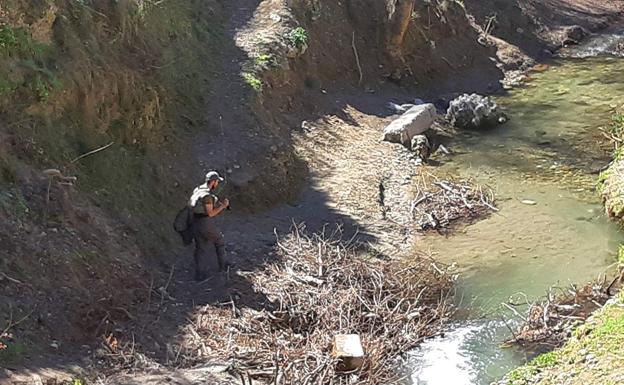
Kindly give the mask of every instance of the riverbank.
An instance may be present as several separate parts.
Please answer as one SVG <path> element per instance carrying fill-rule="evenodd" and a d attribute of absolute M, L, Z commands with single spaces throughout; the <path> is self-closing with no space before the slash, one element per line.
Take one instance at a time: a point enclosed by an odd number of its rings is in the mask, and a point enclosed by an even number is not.
<path fill-rule="evenodd" d="M 610 301 L 584 324 L 574 331 L 573 336 L 563 348 L 539 356 L 528 364 L 513 371 L 497 384 L 502 385 L 615 385 L 624 383 L 624 326 L 624 293 L 621 293 Z"/>
<path fill-rule="evenodd" d="M 623 144 L 624 140 L 624 106 L 618 109 L 612 118 L 612 124 L 605 129 L 605 134 L 612 142 L 614 147 L 613 154 L 613 160 L 607 169 L 600 174 L 599 187 L 607 215 L 621 223 L 624 218 L 624 150 Z"/>
<path fill-rule="evenodd" d="M 488 384 L 530 359 L 533 353 L 522 349 L 502 348 L 500 343 L 512 337 L 509 331 L 520 327 L 522 319 L 500 304 L 507 304 L 524 315 L 522 304 L 538 301 L 551 290 L 555 293 L 572 285 L 581 287 L 605 273 L 615 261 L 618 247 L 623 238 L 617 226 L 605 216 L 596 188 L 597 173 L 611 159 L 611 150 L 604 142 L 599 129 L 609 125 L 614 106 L 619 100 L 621 87 L 618 82 L 624 63 L 620 59 L 602 57 L 579 60 L 552 60 L 548 69 L 530 74 L 531 79 L 522 87 L 518 87 L 495 99 L 511 117 L 508 122 L 489 131 L 461 132 L 447 144 L 453 155 L 434 159 L 440 162 L 435 171 L 451 173 L 490 186 L 496 193 L 498 212 L 489 218 L 453 232 L 450 236 L 430 235 L 419 240 L 418 249 L 431 251 L 437 260 L 448 263 L 456 262 L 461 274 L 457 284 L 460 319 L 450 324 L 443 338 L 424 343 L 417 362 L 419 384 L 437 384 L 440 377 L 448 383 L 467 385 Z"/>

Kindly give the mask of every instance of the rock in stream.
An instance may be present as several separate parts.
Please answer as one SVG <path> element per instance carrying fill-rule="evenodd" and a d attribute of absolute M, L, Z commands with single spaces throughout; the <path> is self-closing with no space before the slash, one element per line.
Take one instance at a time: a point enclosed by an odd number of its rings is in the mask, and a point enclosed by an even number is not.
<path fill-rule="evenodd" d="M 478 129 L 487 128 L 499 124 L 505 123 L 508 119 L 506 115 L 493 100 L 487 97 L 476 94 L 464 94 L 450 102 L 447 112 L 447 119 L 456 127 L 462 129 Z"/>

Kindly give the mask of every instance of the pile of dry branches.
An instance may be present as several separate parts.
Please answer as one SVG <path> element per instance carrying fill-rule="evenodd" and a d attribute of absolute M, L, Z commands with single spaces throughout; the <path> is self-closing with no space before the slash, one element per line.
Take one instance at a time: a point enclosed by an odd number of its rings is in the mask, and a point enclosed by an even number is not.
<path fill-rule="evenodd" d="M 353 246 L 340 241 L 339 232 L 333 234 L 306 236 L 298 228 L 292 234 L 278 242 L 280 260 L 252 277 L 255 289 L 268 297 L 272 304 L 259 311 L 247 308 L 238 309 L 235 300 L 222 308 L 206 307 L 193 323 L 187 350 L 197 353 L 197 359 L 215 358 L 222 360 L 228 357 L 238 376 L 276 385 L 285 384 L 384 384 L 399 383 L 400 377 L 397 358 L 427 337 L 437 333 L 443 320 L 449 316 L 452 307 L 445 302 L 452 288 L 452 276 L 425 259 L 416 258 L 412 261 L 385 261 L 360 254 Z M 336 360 L 331 355 L 332 340 L 335 334 L 360 334 L 367 357 L 362 368 L 354 372 L 340 374 L 336 369 Z"/>
<path fill-rule="evenodd" d="M 490 189 L 479 186 L 467 181 L 440 180 L 429 174 L 421 178 L 415 186 L 415 198 L 412 202 L 411 209 L 411 215 L 422 230 L 446 228 L 454 221 L 460 219 L 473 219 L 483 216 L 492 211 L 499 211 L 494 205 L 494 194 Z"/>
<path fill-rule="evenodd" d="M 527 304 L 504 304 L 523 321 L 519 331 L 505 343 L 509 345 L 515 344 L 525 346 L 537 346 L 541 345 L 555 348 L 561 346 L 568 340 L 574 327 L 583 322 L 597 309 L 603 306 L 609 298 L 605 283 L 598 282 L 587 285 L 579 290 L 573 286 L 566 290 L 561 289 L 557 290 L 551 288 L 546 297 L 539 302 L 529 304 L 527 315 L 525 316 L 514 310 L 513 306 L 523 306 Z"/>

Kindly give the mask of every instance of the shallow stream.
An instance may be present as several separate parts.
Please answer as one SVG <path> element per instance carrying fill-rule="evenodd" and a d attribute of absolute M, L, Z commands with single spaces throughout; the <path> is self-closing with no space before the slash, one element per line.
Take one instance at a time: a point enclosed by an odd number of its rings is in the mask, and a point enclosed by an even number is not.
<path fill-rule="evenodd" d="M 624 93 L 624 58 L 603 57 L 556 60 L 546 71 L 533 73 L 527 85 L 497 99 L 507 110 L 512 120 L 492 131 L 462 133 L 451 146 L 455 154 L 442 160 L 441 169 L 488 185 L 495 191 L 500 212 L 448 236 L 428 236 L 420 238 L 417 247 L 431 251 L 438 260 L 457 264 L 461 272 L 457 297 L 462 318 L 449 326 L 444 336 L 427 341 L 413 355 L 413 383 L 419 385 L 476 385 L 489 384 L 532 357 L 521 350 L 501 348 L 501 343 L 511 334 L 502 317 L 513 327 L 518 324 L 500 305 L 512 296 L 533 299 L 543 296 L 551 286 L 565 287 L 571 284 L 584 284 L 605 273 L 615 262 L 618 245 L 624 242 L 624 235 L 605 216 L 595 188 L 599 170 L 610 161 L 598 128 L 610 125 L 610 118 Z"/>

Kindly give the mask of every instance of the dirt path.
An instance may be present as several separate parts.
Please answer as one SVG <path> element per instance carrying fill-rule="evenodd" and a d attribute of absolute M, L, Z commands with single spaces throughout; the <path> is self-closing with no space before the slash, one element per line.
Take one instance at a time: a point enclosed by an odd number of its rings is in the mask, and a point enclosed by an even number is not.
<path fill-rule="evenodd" d="M 173 344 L 184 339 L 185 333 L 193 333 L 188 325 L 194 313 L 207 310 L 206 306 L 230 306 L 230 301 L 235 301 L 238 307 L 245 306 L 259 308 L 268 304 L 268 300 L 256 292 L 245 277 L 247 273 L 257 268 L 270 259 L 272 248 L 275 242 L 275 231 L 282 234 L 288 231 L 292 223 L 305 223 L 308 229 L 315 232 L 326 225 L 333 226 L 342 225 L 349 237 L 357 230 L 359 241 L 368 242 L 371 248 L 386 256 L 405 255 L 411 251 L 411 237 L 415 234 L 409 233 L 410 182 L 419 169 L 408 151 L 401 146 L 381 142 L 381 129 L 393 118 L 384 115 L 382 98 L 369 97 L 365 100 L 360 97 L 356 102 L 378 106 L 377 115 L 360 111 L 345 100 L 337 100 L 335 104 L 341 108 L 340 116 L 327 116 L 316 121 L 304 123 L 305 130 L 297 134 L 295 140 L 296 148 L 310 165 L 310 179 L 299 200 L 294 205 L 282 205 L 262 214 L 250 216 L 228 216 L 223 218 L 222 227 L 228 240 L 228 251 L 239 267 L 228 278 L 217 272 L 208 282 L 198 283 L 189 280 L 192 276 L 188 254 L 179 265 L 167 290 L 171 298 L 166 298 L 153 308 L 154 321 L 150 325 L 152 342 L 144 338 L 143 346 L 158 346 L 158 341 L 169 341 Z M 224 370 L 222 366 L 206 366 L 189 370 L 169 371 L 163 367 L 148 375 L 123 375 L 111 377 L 107 382 L 113 384 L 161 384 L 167 381 L 179 384 L 227 383 L 213 371 Z M 168 350 L 157 355 L 161 363 L 176 363 Z M 381 182 L 384 187 L 384 206 L 380 205 L 379 186 Z M 149 333 L 144 325 L 136 335 Z"/>
<path fill-rule="evenodd" d="M 171 278 L 156 295 L 141 322 L 129 325 L 123 334 L 135 336 L 144 351 L 151 353 L 149 367 L 158 371 L 150 376 L 122 375 L 111 377 L 108 381 L 115 384 L 160 383 L 170 377 L 174 383 L 210 383 L 212 376 L 209 370 L 171 372 L 164 367 L 177 365 L 175 348 L 191 331 L 188 326 L 195 313 L 203 311 L 206 306 L 228 306 L 234 300 L 238 307 L 262 308 L 269 301 L 256 292 L 246 276 L 271 260 L 276 234 L 286 234 L 294 223 L 304 223 L 309 231 L 319 231 L 325 226 L 342 226 L 348 238 L 357 233 L 357 239 L 384 256 L 404 255 L 410 252 L 409 212 L 411 179 L 419 170 L 409 151 L 401 146 L 381 142 L 382 128 L 393 119 L 384 106 L 388 99 L 380 96 L 365 94 L 353 97 L 349 96 L 321 95 L 321 102 L 336 112 L 313 121 L 301 123 L 303 129 L 295 133 L 293 140 L 294 151 L 307 163 L 309 175 L 306 185 L 295 202 L 281 205 L 263 213 L 252 215 L 232 212 L 220 219 L 220 225 L 226 236 L 228 253 L 238 268 L 227 276 L 216 272 L 216 263 L 213 263 L 213 277 L 202 283 L 193 282 L 191 248 L 177 252 L 178 263 L 170 267 Z M 240 67 L 236 65 L 246 58 L 244 51 L 232 49 L 226 53 L 223 64 L 224 72 L 221 81 L 224 92 L 211 114 L 220 109 L 225 111 L 223 123 L 229 129 L 244 131 L 235 124 L 237 113 L 248 113 L 239 98 L 246 90 L 240 79 Z M 239 151 L 253 151 L 238 142 L 227 143 L 237 136 L 229 131 L 226 138 L 200 137 L 194 149 L 200 160 L 218 145 L 225 145 L 224 162 L 240 156 Z M 251 19 L 258 0 L 239 0 L 231 4 L 233 14 L 228 32 L 233 39 L 240 38 L 240 32 Z M 247 146 L 257 146 L 262 140 L 255 140 Z M 214 157 L 207 156 L 202 160 L 207 162 Z M 237 153 L 228 152 L 236 147 Z M 383 185 L 383 198 L 379 193 Z"/>
<path fill-rule="evenodd" d="M 393 256 L 409 250 L 409 235 L 406 229 L 409 223 L 409 188 L 411 178 L 418 170 L 408 151 L 400 146 L 381 142 L 382 128 L 392 119 L 385 108 L 387 98 L 367 94 L 354 97 L 319 96 L 319 101 L 336 113 L 300 124 L 305 128 L 293 135 L 293 149 L 307 163 L 309 177 L 297 200 L 291 204 L 283 204 L 259 214 L 251 215 L 232 211 L 218 220 L 226 236 L 228 253 L 238 268 L 228 276 L 216 272 L 216 261 L 210 279 L 202 283 L 193 282 L 191 248 L 178 250 L 175 265 L 163 268 L 163 272 L 171 272 L 170 278 L 162 288 L 155 288 L 151 302 L 138 322 L 127 325 L 120 335 L 133 337 L 150 358 L 148 367 L 159 368 L 176 364 L 175 347 L 190 332 L 188 325 L 194 314 L 203 310 L 205 306 L 226 305 L 234 299 L 238 306 L 261 308 L 268 300 L 256 292 L 245 276 L 270 261 L 275 243 L 275 233 L 286 234 L 294 223 L 304 223 L 310 231 L 318 231 L 326 225 L 330 227 L 342 226 L 347 237 L 358 234 L 358 240 L 369 245 L 380 254 Z M 241 102 L 249 90 L 240 78 L 241 64 L 247 60 L 250 40 L 260 38 L 254 34 L 254 27 L 263 28 L 259 19 L 266 20 L 270 7 L 258 8 L 260 0 L 239 0 L 228 3 L 232 15 L 226 33 L 237 44 L 224 50 L 221 76 L 218 81 L 221 94 L 215 96 L 207 112 L 209 124 L 213 124 L 222 110 L 222 125 L 228 130 L 227 135 L 199 135 L 191 149 L 202 166 L 223 168 L 269 146 L 269 139 L 249 132 L 249 127 L 255 124 L 248 106 Z M 209 381 L 210 374 L 202 371 L 173 373 L 163 368 L 162 374 L 185 383 Z M 112 383 L 157 383 L 165 380 L 157 374 L 151 377 L 115 376 L 108 380 Z M 382 203 L 379 186 L 383 185 L 384 195 Z"/>

